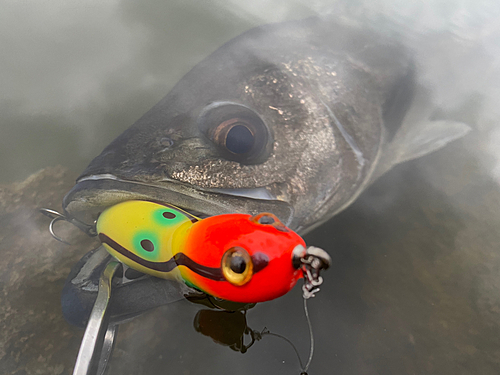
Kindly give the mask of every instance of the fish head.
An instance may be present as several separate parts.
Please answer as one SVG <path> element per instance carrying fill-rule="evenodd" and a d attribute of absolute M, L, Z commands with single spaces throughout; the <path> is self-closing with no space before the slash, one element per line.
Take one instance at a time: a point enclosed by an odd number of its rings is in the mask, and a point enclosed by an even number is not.
<path fill-rule="evenodd" d="M 396 53 L 393 45 L 383 45 L 367 35 L 324 26 L 315 19 L 298 24 L 272 25 L 253 29 L 227 43 L 192 69 L 160 102 L 110 144 L 90 164 L 64 199 L 63 207 L 67 216 L 91 225 L 105 208 L 125 200 L 142 199 L 167 202 L 192 212 L 208 216 L 226 213 L 247 213 L 272 212 L 286 225 L 302 234 L 345 205 L 365 186 L 380 151 L 383 140 L 383 106 L 395 81 L 406 74 L 409 65 L 405 54 Z"/>

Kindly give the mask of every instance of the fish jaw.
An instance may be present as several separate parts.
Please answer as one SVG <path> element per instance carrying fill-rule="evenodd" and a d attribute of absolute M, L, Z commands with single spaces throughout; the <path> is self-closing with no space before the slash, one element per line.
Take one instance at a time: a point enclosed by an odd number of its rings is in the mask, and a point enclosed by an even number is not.
<path fill-rule="evenodd" d="M 66 195 L 63 200 L 63 209 L 66 216 L 88 225 L 93 226 L 101 212 L 111 206 L 127 200 L 146 200 L 172 204 L 197 215 L 204 217 L 227 213 L 243 213 L 256 214 L 262 212 L 272 212 L 286 225 L 292 222 L 293 216 L 293 207 L 286 202 L 276 199 L 267 193 L 263 188 L 259 189 L 233 190 L 229 189 L 218 191 L 200 190 L 189 185 L 171 181 L 165 181 L 155 184 L 121 179 L 110 174 L 104 175 L 95 175 L 80 179 L 77 183 Z"/>

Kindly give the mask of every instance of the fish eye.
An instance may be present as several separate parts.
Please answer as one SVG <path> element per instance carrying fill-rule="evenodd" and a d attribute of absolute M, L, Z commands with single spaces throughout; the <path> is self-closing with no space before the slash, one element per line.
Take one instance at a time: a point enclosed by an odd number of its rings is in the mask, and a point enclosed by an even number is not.
<path fill-rule="evenodd" d="M 256 112 L 245 106 L 234 103 L 224 102 L 219 102 L 211 104 L 204 109 L 199 117 L 198 124 L 199 128 L 205 136 L 213 142 L 224 158 L 244 164 L 258 164 L 264 162 L 269 156 L 272 150 L 272 139 L 269 130 L 261 118 Z"/>
<path fill-rule="evenodd" d="M 253 263 L 251 258 L 247 251 L 240 247 L 233 247 L 225 252 L 221 262 L 221 266 L 223 274 L 226 280 L 232 284 L 237 286 L 241 286 L 249 282 L 253 274 Z"/>

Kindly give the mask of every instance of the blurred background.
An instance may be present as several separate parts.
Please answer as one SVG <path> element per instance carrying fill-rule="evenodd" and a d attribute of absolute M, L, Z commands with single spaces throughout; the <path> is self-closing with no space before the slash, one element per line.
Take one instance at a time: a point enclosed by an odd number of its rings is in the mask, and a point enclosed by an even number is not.
<path fill-rule="evenodd" d="M 70 267 L 96 244 L 71 229 L 62 229 L 80 245 L 68 247 L 49 238 L 46 222 L 35 210 L 45 205 L 59 210 L 62 197 L 92 158 L 158 101 L 197 63 L 228 40 L 255 26 L 317 15 L 353 25 L 365 23 L 401 38 L 414 53 L 421 83 L 429 87 L 437 116 L 463 121 L 474 129 L 466 137 L 433 154 L 398 166 L 380 179 L 348 209 L 306 237 L 307 243 L 328 249 L 335 263 L 325 275 L 325 286 L 309 306 L 316 339 L 316 350 L 309 374 L 500 374 L 500 51 L 500 4 L 496 1 L 412 1 L 216 0 L 199 2 L 173 1 L 0 1 L 0 258 L 0 372 L 7 374 L 70 374 L 83 332 L 66 325 L 60 314 L 59 295 Z M 117 344 L 110 366 L 110 374 L 254 374 L 259 373 L 300 374 L 296 356 L 286 343 L 268 335 L 242 355 L 194 331 L 193 320 L 200 307 L 181 301 L 150 312 L 120 327 Z M 256 306 L 246 316 L 251 329 L 268 329 L 291 339 L 305 359 L 309 346 L 307 326 L 303 314 L 299 288 L 283 298 Z M 42 168 L 53 167 L 32 177 Z"/>

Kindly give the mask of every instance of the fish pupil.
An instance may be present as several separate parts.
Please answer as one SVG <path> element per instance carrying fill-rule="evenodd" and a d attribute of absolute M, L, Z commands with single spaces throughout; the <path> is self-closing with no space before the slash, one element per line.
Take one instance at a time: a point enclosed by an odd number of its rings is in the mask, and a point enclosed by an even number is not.
<path fill-rule="evenodd" d="M 246 267 L 246 263 L 245 261 L 242 257 L 238 256 L 233 256 L 230 261 L 230 267 L 232 271 L 236 273 L 241 274 L 245 271 Z"/>
<path fill-rule="evenodd" d="M 246 126 L 238 124 L 234 126 L 228 131 L 225 142 L 226 148 L 231 152 L 237 154 L 242 154 L 250 152 L 254 144 L 255 140 L 253 135 L 251 131 Z"/>

